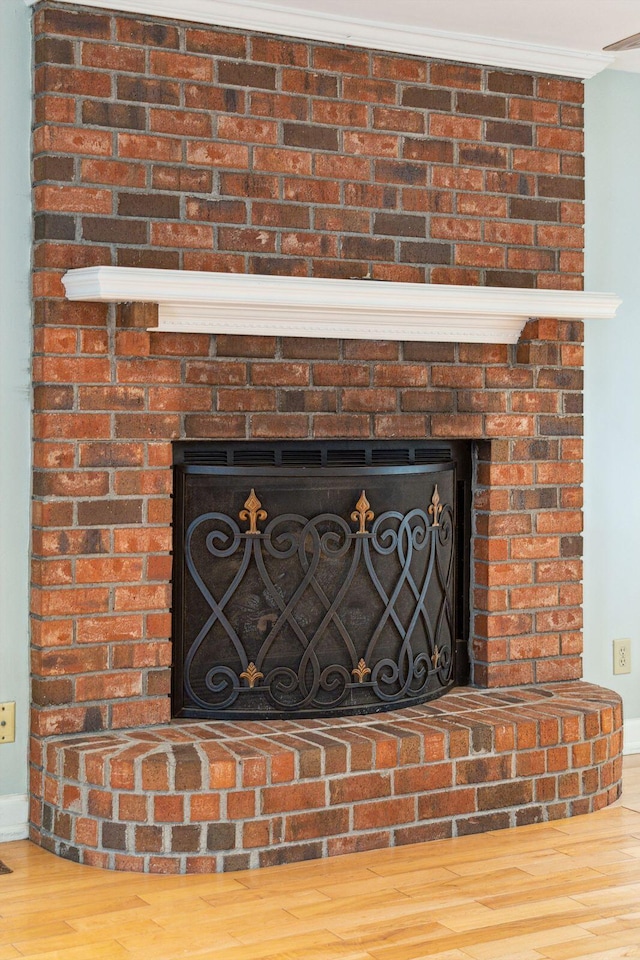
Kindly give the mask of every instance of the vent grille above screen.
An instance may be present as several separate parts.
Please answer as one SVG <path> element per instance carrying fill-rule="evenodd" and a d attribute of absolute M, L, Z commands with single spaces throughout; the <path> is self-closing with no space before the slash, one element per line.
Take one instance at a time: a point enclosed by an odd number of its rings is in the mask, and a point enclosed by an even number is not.
<path fill-rule="evenodd" d="M 184 451 L 181 463 L 190 464 L 195 464 L 209 466 L 226 466 L 228 463 L 228 454 L 226 449 L 222 448 L 210 447 L 211 448 L 193 449 L 188 449 Z"/>
<path fill-rule="evenodd" d="M 271 466 L 276 465 L 277 461 L 276 452 L 274 449 L 254 449 L 250 445 L 245 449 L 238 449 L 232 452 L 232 464 L 246 466 Z"/>
<path fill-rule="evenodd" d="M 174 443 L 174 463 L 196 466 L 227 467 L 342 468 L 376 466 L 387 467 L 446 463 L 455 458 L 452 446 L 425 442 L 389 446 L 385 441 L 366 441 L 356 444 L 346 441 L 323 442 L 309 441 L 302 445 L 299 440 L 292 444 L 285 441 L 280 443 L 246 442 L 188 441 Z"/>
<path fill-rule="evenodd" d="M 364 449 L 328 449 L 326 452 L 326 460 L 327 466 L 365 466 L 367 463 L 367 451 Z"/>
<path fill-rule="evenodd" d="M 322 454 L 322 450 L 311 447 L 299 449 L 283 449 L 281 452 L 281 460 L 282 466 L 322 466 L 323 459 Z"/>
<path fill-rule="evenodd" d="M 446 447 L 434 447 L 432 448 L 417 448 L 415 451 L 415 463 L 423 464 L 432 463 L 439 463 L 451 459 L 452 454 L 450 448 Z"/>

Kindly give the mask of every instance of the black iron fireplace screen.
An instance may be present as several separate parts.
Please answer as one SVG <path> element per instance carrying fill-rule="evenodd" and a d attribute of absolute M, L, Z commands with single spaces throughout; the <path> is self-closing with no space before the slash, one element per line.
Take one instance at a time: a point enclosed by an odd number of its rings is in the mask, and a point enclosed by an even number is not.
<path fill-rule="evenodd" d="M 439 696 L 464 677 L 468 544 L 469 452 L 464 444 L 391 446 L 373 443 L 352 444 L 176 444 L 173 715 L 186 717 L 271 719 L 374 712 L 414 704 Z"/>

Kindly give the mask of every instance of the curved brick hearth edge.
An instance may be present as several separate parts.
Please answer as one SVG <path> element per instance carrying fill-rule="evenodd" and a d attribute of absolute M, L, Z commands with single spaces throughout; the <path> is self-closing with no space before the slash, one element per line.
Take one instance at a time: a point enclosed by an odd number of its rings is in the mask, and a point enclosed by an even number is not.
<path fill-rule="evenodd" d="M 614 802 L 621 790 L 622 710 L 619 696 L 612 691 L 578 681 L 489 691 L 462 687 L 423 707 L 359 718 L 269 722 L 178 722 L 161 727 L 51 739 L 44 747 L 43 803 L 34 801 L 32 839 L 54 853 L 87 864 L 122 870 L 162 873 L 194 873 L 236 870 L 475 833 L 587 813 Z"/>

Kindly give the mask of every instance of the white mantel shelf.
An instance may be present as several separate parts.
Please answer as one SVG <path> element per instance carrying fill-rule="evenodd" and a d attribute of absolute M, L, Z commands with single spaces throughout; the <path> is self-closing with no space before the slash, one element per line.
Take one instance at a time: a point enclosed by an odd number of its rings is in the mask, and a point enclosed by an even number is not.
<path fill-rule="evenodd" d="M 62 277 L 68 299 L 78 301 L 158 303 L 158 331 L 395 340 L 503 343 L 516 343 L 527 319 L 543 317 L 592 320 L 613 318 L 621 300 L 613 294 L 573 291 L 442 285 L 164 270 L 102 266 L 70 270 Z"/>

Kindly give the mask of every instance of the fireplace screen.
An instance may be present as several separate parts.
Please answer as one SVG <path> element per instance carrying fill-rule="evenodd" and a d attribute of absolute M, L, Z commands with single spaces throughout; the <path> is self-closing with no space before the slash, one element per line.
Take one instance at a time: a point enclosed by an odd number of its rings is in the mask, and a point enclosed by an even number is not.
<path fill-rule="evenodd" d="M 415 704 L 438 696 L 465 677 L 468 564 L 469 451 L 465 444 L 310 444 L 176 444 L 173 715 L 187 717 L 262 719 L 360 714 Z"/>

